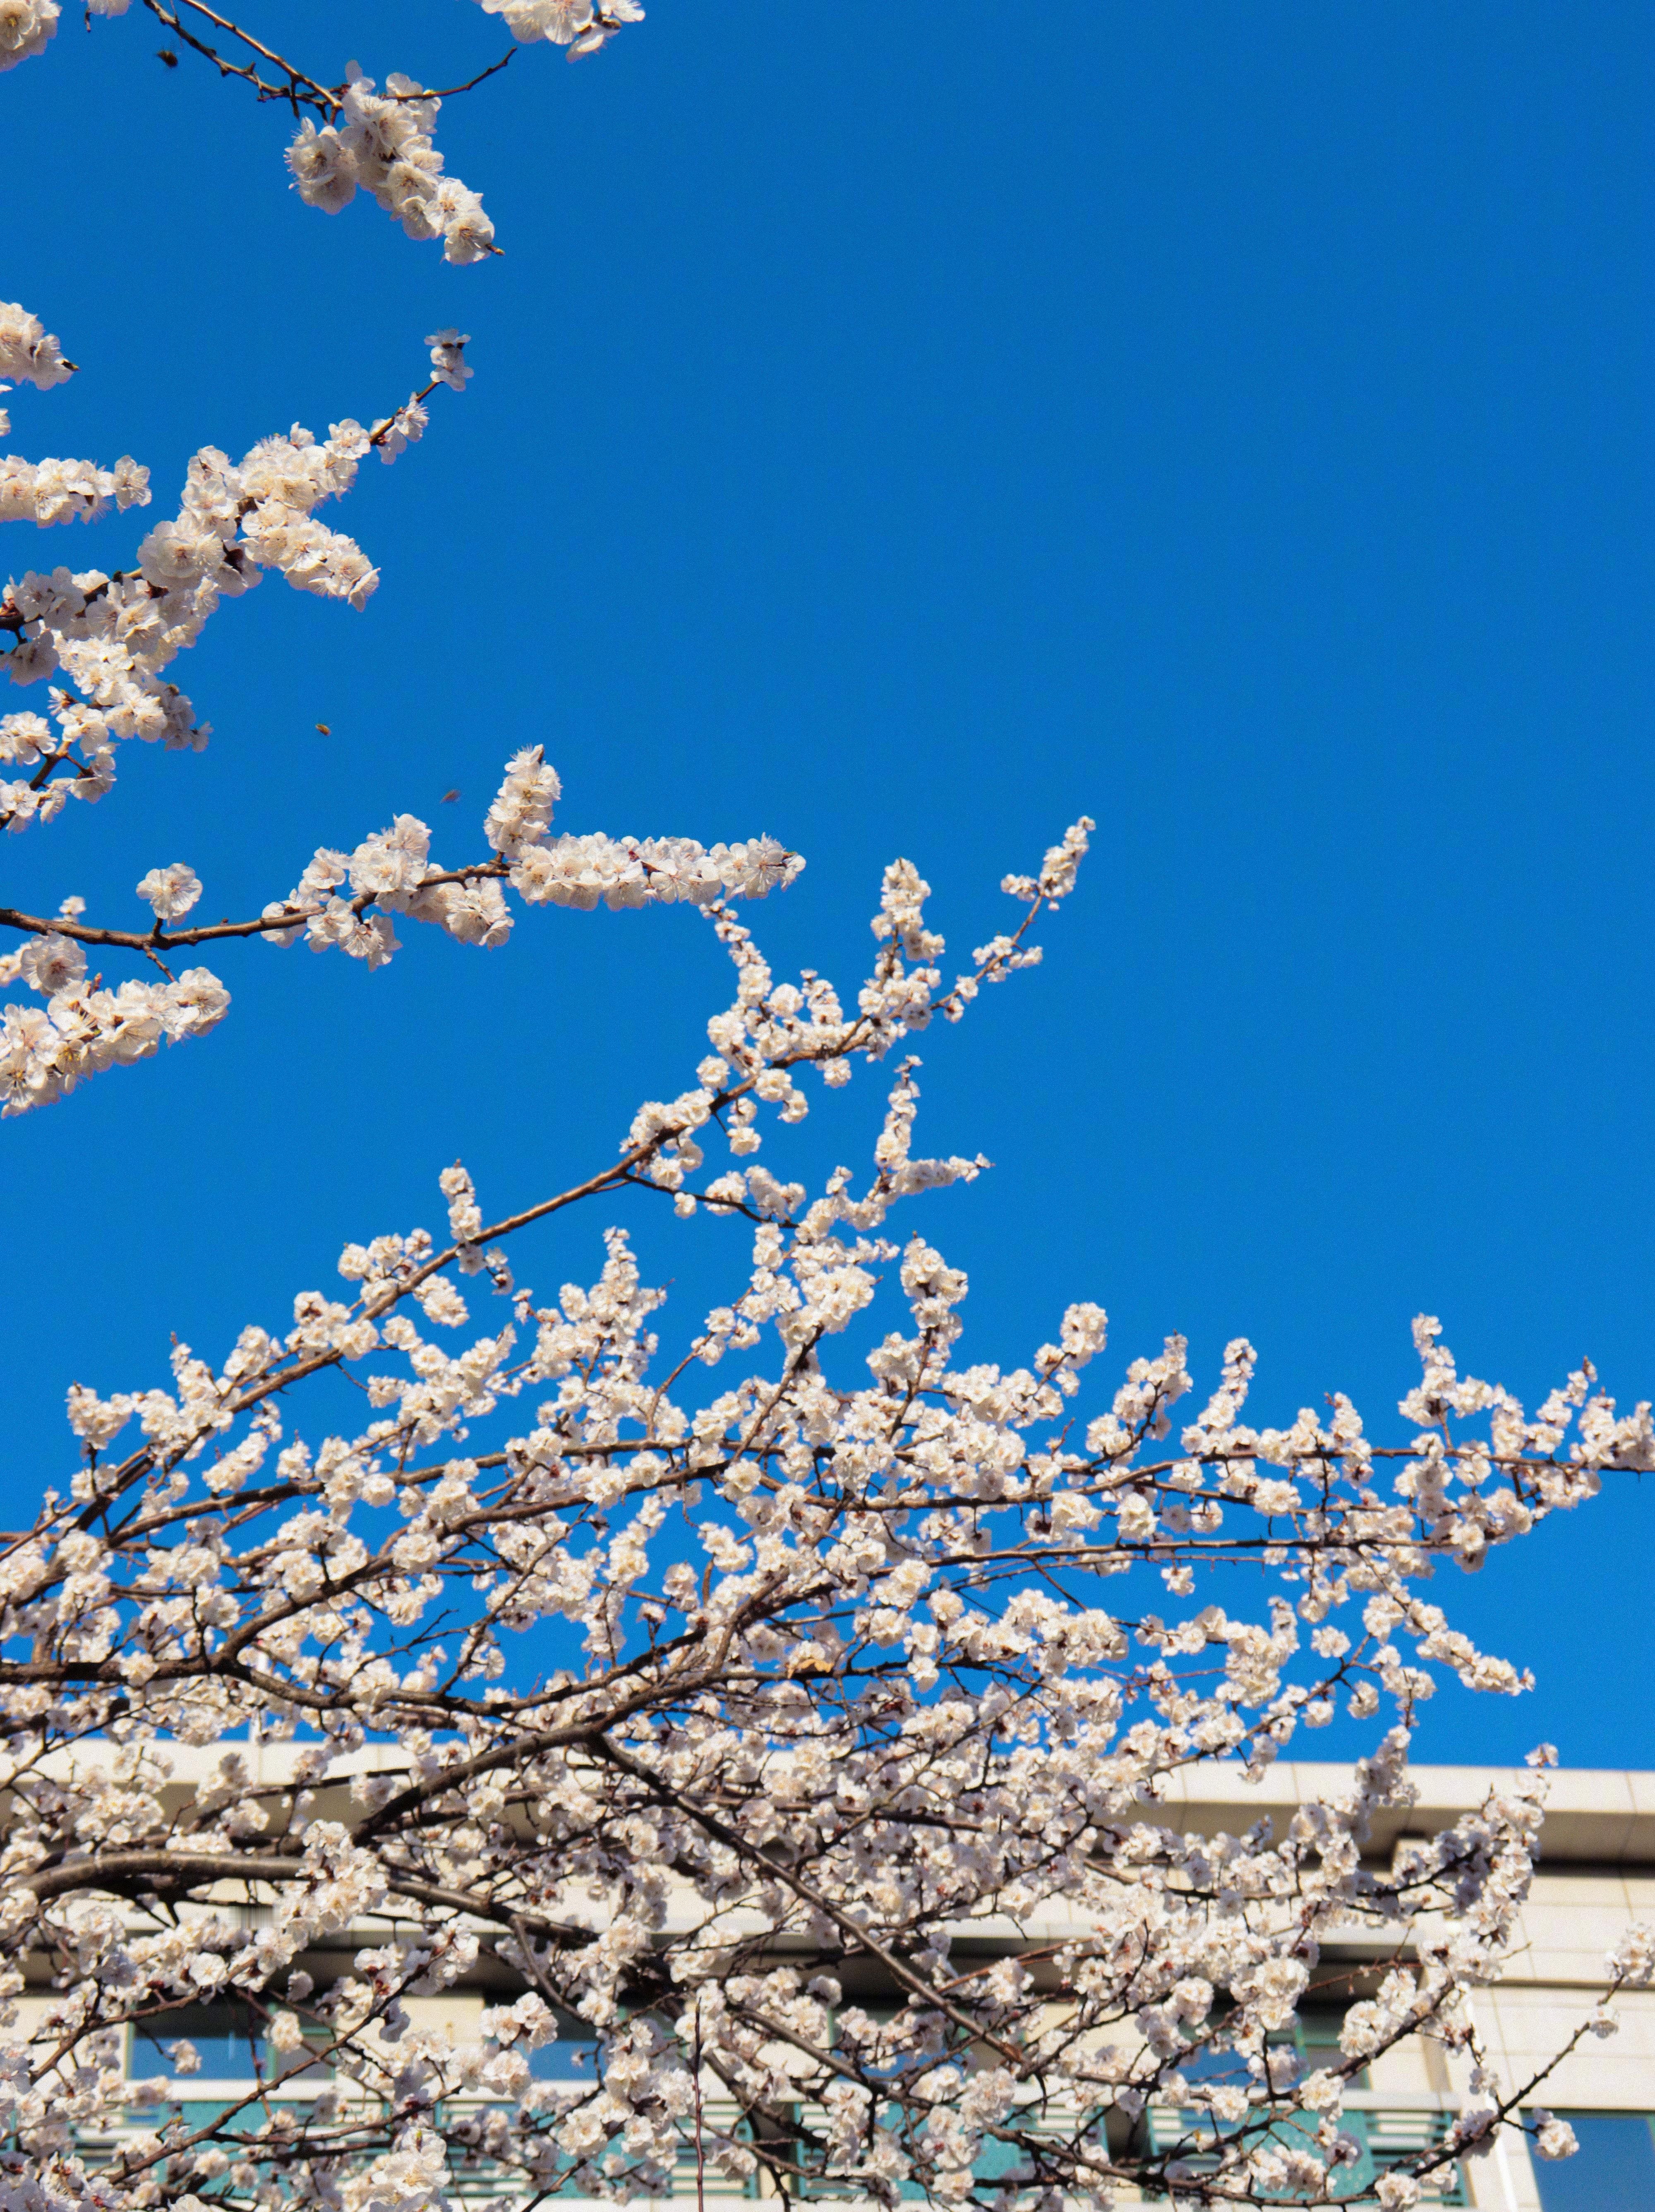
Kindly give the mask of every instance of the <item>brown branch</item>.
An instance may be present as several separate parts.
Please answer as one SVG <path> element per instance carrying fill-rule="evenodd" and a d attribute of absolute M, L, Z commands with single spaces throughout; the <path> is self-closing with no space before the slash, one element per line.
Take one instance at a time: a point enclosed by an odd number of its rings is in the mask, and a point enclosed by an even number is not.
<path fill-rule="evenodd" d="M 350 1838 L 355 1844 L 365 1844 L 411 1813 L 467 1780 L 553 1749 L 575 1744 L 591 1747 L 605 1741 L 604 1732 L 661 1703 L 677 1701 L 711 1687 L 721 1679 L 731 1644 L 742 1627 L 749 1625 L 782 1577 L 775 1576 L 732 1617 L 701 1665 L 668 1671 L 663 1680 L 621 1700 L 604 1720 L 587 1720 L 506 1740 L 407 1789 L 357 1824 Z"/>
<path fill-rule="evenodd" d="M 323 86 L 246 30 L 200 0 L 175 0 L 173 8 L 163 4 L 163 0 L 143 0 L 149 10 L 186 46 L 213 63 L 223 78 L 234 77 L 251 84 L 260 101 L 280 100 L 294 107 L 312 106 L 331 122 L 343 111 L 343 88 Z M 259 74 L 256 63 L 230 63 L 216 49 L 187 27 L 176 10 L 186 8 L 247 48 L 286 77 L 286 84 L 270 83 Z M 382 95 L 392 101 L 440 100 L 461 95 L 503 71 L 514 57 L 514 46 L 465 82 L 447 88 Z"/>
<path fill-rule="evenodd" d="M 183 43 L 214 63 L 222 77 L 237 77 L 253 85 L 260 100 L 285 100 L 296 112 L 300 105 L 313 106 L 330 121 L 341 111 L 339 94 L 320 84 L 253 36 L 200 0 L 177 0 L 178 8 L 188 8 L 259 56 L 289 79 L 285 86 L 267 83 L 258 73 L 256 64 L 232 64 L 185 25 L 179 13 L 157 0 L 143 0 L 149 11 Z"/>
<path fill-rule="evenodd" d="M 98 1855 L 15 1878 L 14 1889 L 30 1892 L 42 1905 L 62 1895 L 101 1887 L 120 1895 L 136 1881 L 159 1881 L 175 1887 L 220 1881 L 247 1882 L 277 1887 L 306 1878 L 310 1871 L 300 1856 L 298 1839 L 290 1839 L 282 1855 L 192 1853 L 165 1850 L 137 1850 Z M 487 1899 L 427 1881 L 415 1873 L 380 1861 L 389 1893 L 419 1903 L 488 1918 L 510 1929 L 517 1919 L 546 1940 L 566 1947 L 591 1942 L 592 1929 L 553 1920 L 525 1906 L 499 1905 Z"/>
<path fill-rule="evenodd" d="M 829 1918 L 854 1947 L 862 1948 L 879 1961 L 899 1985 L 941 2013 L 977 2042 L 987 2045 L 1019 2073 L 1023 2070 L 1023 2054 L 983 2027 L 912 1969 L 861 1922 L 834 1904 L 825 1894 L 745 1838 L 714 1814 L 699 1806 L 632 1758 L 601 1733 L 592 1740 L 592 1748 L 621 1771 L 630 1774 L 661 1802 L 672 1804 L 694 1823 Z"/>
<path fill-rule="evenodd" d="M 390 434 L 399 416 L 394 415 L 381 421 L 369 435 L 368 443 L 371 447 L 378 447 Z M 421 404 L 435 392 L 439 385 L 447 380 L 434 376 L 424 386 L 412 395 L 405 405 L 410 406 Z M 405 410 L 398 410 L 398 416 Z"/>
<path fill-rule="evenodd" d="M 84 944 L 152 954 L 158 949 L 179 949 L 219 939 L 243 938 L 301 927 L 323 908 L 283 908 L 279 913 L 240 921 L 198 926 L 165 933 L 158 921 L 150 930 L 137 932 L 97 927 L 62 917 L 45 918 L 0 907 L 0 927 L 32 934 L 58 934 Z M 509 864 L 498 858 L 429 875 L 416 888 L 420 890 L 488 878 L 504 878 Z M 379 901 L 380 894 L 360 894 L 348 902 L 358 914 Z"/>
<path fill-rule="evenodd" d="M 514 46 L 496 61 L 462 84 L 445 88 L 422 90 L 415 93 L 399 94 L 386 94 L 386 98 L 410 102 L 425 99 L 443 100 L 458 96 L 474 88 L 506 69 L 514 58 L 518 50 Z"/>

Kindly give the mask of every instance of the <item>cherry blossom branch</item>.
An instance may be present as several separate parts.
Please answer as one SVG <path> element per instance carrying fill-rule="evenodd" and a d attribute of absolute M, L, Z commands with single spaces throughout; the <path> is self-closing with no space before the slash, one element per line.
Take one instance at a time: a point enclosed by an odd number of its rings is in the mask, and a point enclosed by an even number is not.
<path fill-rule="evenodd" d="M 125 931 L 85 924 L 73 917 L 40 917 L 0 907 L 0 927 L 33 936 L 60 936 L 87 945 L 150 953 L 157 950 L 184 949 L 217 940 L 253 937 L 301 926 L 316 909 L 283 905 L 277 910 L 241 921 L 168 928 L 159 916 L 149 931 Z M 498 856 L 457 869 L 435 872 L 421 879 L 421 890 L 508 877 L 509 864 Z M 347 902 L 354 914 L 361 915 L 376 903 L 376 894 L 365 892 Z"/>
<path fill-rule="evenodd" d="M 67 681 L 48 695 L 57 735 L 40 714 L 0 715 L 0 765 L 12 762 L 34 773 L 0 787 L 0 830 L 53 819 L 70 795 L 96 801 L 113 785 L 116 744 L 135 735 L 198 749 L 207 741 L 188 698 L 161 674 L 180 649 L 192 644 L 223 597 L 240 594 L 272 568 L 298 588 L 362 606 L 378 584 L 378 572 L 350 538 L 313 520 L 313 508 L 348 489 L 368 451 L 390 462 L 423 433 L 426 401 L 440 382 L 461 391 L 470 376 L 462 333 L 444 330 L 428 337 L 432 374 L 426 385 L 369 431 L 347 419 L 322 444 L 297 426 L 288 437 L 263 441 L 234 469 L 211 447 L 195 455 L 181 514 L 148 532 L 133 568 L 74 580 L 65 568 L 9 582 L 0 594 L 0 630 L 14 638 L 7 671 L 20 684 L 59 676 Z M 106 471 L 87 464 L 5 462 L 0 471 L 0 509 L 46 523 L 149 503 L 149 471 L 125 457 Z M 45 390 L 70 373 L 57 341 L 21 308 L 0 303 L 0 370 L 31 376 Z"/>
<path fill-rule="evenodd" d="M 222 77 L 237 77 L 251 84 L 261 102 L 274 100 L 290 105 L 296 114 L 301 105 L 310 106 L 330 121 L 341 112 L 343 88 L 325 87 L 248 32 L 198 0 L 175 0 L 178 7 L 189 9 L 260 56 L 287 79 L 285 85 L 269 84 L 258 75 L 256 64 L 237 64 L 226 61 L 216 49 L 192 33 L 163 0 L 143 0 L 150 12 L 187 46 L 214 63 Z M 462 83 L 438 90 L 392 97 L 450 99 L 472 90 L 507 69 L 517 50 L 514 46 Z"/>
<path fill-rule="evenodd" d="M 182 1888 L 221 1881 L 265 1885 L 300 1871 L 303 1846 L 294 1838 L 285 1850 L 272 1854 L 249 1851 L 231 1856 L 167 1850 L 133 1850 L 96 1854 L 58 1866 L 30 1870 L 17 1883 L 41 1904 L 91 1889 L 119 1895 L 137 1881 Z M 573 1923 L 555 1922 L 528 1908 L 494 1905 L 482 1892 L 446 1890 L 387 1862 L 387 1887 L 394 1895 L 448 1910 L 489 1917 L 510 1929 L 514 1912 L 544 1939 L 571 1946 L 588 1940 L 588 1931 Z"/>

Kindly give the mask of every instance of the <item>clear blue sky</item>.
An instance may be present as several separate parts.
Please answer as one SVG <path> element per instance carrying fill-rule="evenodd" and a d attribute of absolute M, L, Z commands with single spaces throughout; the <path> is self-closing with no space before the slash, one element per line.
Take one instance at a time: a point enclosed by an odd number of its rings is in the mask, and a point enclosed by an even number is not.
<path fill-rule="evenodd" d="M 284 121 L 192 59 L 164 71 L 152 18 L 64 26 L 48 55 L 0 79 L 9 239 L 0 291 L 39 312 L 85 369 L 66 390 L 13 398 L 13 450 L 148 460 L 165 511 L 192 448 L 384 410 L 405 392 L 437 325 L 469 329 L 478 378 L 416 453 L 327 513 L 382 562 L 383 586 L 361 617 L 269 583 L 221 615 L 177 672 L 218 733 L 199 759 L 128 750 L 111 799 L 0 847 L 0 902 L 47 910 L 70 890 L 131 927 L 143 870 L 181 857 L 206 879 L 203 915 L 241 914 L 285 891 L 317 842 L 349 843 L 406 808 L 467 852 L 507 751 L 540 740 L 564 773 L 566 827 L 786 837 L 811 866 L 759 919 L 778 959 L 858 977 L 879 866 L 904 851 L 932 880 L 956 950 L 999 925 L 995 884 L 1086 810 L 1100 822 L 1094 859 L 1040 971 L 926 1045 L 927 1145 L 989 1152 L 995 1176 L 938 1201 L 925 1226 L 971 1274 L 975 1356 L 1025 1358 L 1075 1297 L 1109 1307 L 1114 1363 L 1185 1330 L 1205 1381 L 1233 1333 L 1257 1341 L 1269 1416 L 1345 1388 L 1382 1428 L 1413 1376 L 1409 1316 L 1436 1310 L 1466 1365 L 1534 1398 L 1588 1352 L 1624 1398 L 1655 1394 L 1651 1217 L 1652 202 L 1653 22 L 1628 0 L 1327 8 L 1300 0 L 1133 7 L 1043 0 L 999 19 L 918 0 L 885 16 L 793 3 L 724 12 L 655 0 L 649 22 L 579 70 L 537 48 L 441 119 L 449 166 L 486 196 L 506 256 L 455 271 L 364 202 L 329 220 L 283 189 Z M 213 1352 L 330 1273 L 344 1238 L 440 1218 L 435 1172 L 460 1153 L 498 1212 L 610 1158 L 637 1097 L 679 1088 L 726 984 L 709 934 L 688 915 L 546 914 L 488 956 L 416 932 L 388 972 L 251 946 L 217 961 L 236 1006 L 219 1033 L 5 1127 L 2 1510 L 13 1525 L 69 1467 L 63 1389 L 161 1381 L 168 1331 Z M 1542 1675 L 1532 1700 L 1439 1699 L 1421 1741 L 1429 1757 L 1510 1757 L 1549 1735 L 1572 1763 L 1655 1765 L 1652 1483 L 1622 1480 L 1596 1508 L 1437 1592 L 1468 1629 Z M 462 0 L 246 4 L 324 79 L 350 58 L 452 82 L 499 51 L 499 26 Z M 676 1280 L 680 1326 L 721 1282 L 715 1224 L 680 1237 L 642 1219 L 646 1266 Z M 122 559 L 132 519 L 86 532 L 7 536 L 9 567 Z M 596 1272 L 599 1218 L 574 1217 L 521 1253 L 542 1287 Z M 861 1157 L 868 1084 L 811 1141 Z"/>

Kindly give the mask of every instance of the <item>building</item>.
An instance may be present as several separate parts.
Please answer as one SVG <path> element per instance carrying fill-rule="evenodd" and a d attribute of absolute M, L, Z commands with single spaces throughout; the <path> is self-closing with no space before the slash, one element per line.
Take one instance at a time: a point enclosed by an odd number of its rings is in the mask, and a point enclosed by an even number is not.
<path fill-rule="evenodd" d="M 1518 1948 L 1501 1982 L 1473 2000 L 1477 2025 L 1507 2092 L 1531 2080 L 1579 2027 L 1603 1989 L 1605 1957 L 1636 1919 L 1655 1920 L 1655 1772 L 1559 1770 L 1550 1776 L 1542 1856 Z M 1535 2093 L 1534 2100 L 1571 2121 L 1581 2147 L 1576 2157 L 1557 2163 L 1530 2158 L 1526 2144 L 1508 2132 L 1491 2153 L 1460 2169 L 1457 2201 L 1483 2212 L 1655 2212 L 1655 1991 L 1622 1993 L 1615 2008 L 1622 2025 L 1613 2039 L 1588 2036 Z M 1376 2062 L 1369 2090 L 1348 2096 L 1347 2110 L 1361 2114 L 1374 2151 L 1425 2140 L 1462 2102 L 1435 2050 L 1416 2044 Z M 1336 1766 L 1281 1762 L 1256 1785 L 1223 1790 L 1220 1769 L 1199 1769 L 1159 1809 L 1170 1824 L 1208 1833 L 1246 1825 L 1268 1810 L 1285 1816 L 1300 1799 L 1337 1794 L 1346 1773 Z M 1507 1774 L 1485 1768 L 1417 1766 L 1411 1771 L 1419 1795 L 1412 1809 L 1380 1814 L 1366 1849 L 1375 1863 L 1387 1863 L 1399 1842 L 1438 1832 L 1477 1808 Z M 1353 1944 L 1343 1954 L 1355 1966 L 1362 1948 Z"/>
<path fill-rule="evenodd" d="M 1530 2083 L 1583 2024 L 1603 1986 L 1605 1957 L 1635 1919 L 1655 1919 L 1655 1772 L 1561 1771 L 1551 1775 L 1542 1860 L 1504 1979 L 1473 2000 L 1478 2027 L 1507 2090 Z M 1655 1990 L 1619 1998 L 1620 2033 L 1606 2040 L 1588 2034 L 1533 2093 L 1533 2100 L 1571 2121 L 1581 2148 L 1562 2163 L 1532 2160 L 1524 2140 L 1506 2135 L 1485 2157 L 1441 2169 L 1425 2202 L 1491 2212 L 1655 2212 Z M 1353 2187 L 1388 2163 L 1443 2140 L 1463 2092 L 1438 2047 L 1414 2042 L 1382 2056 L 1346 2098 L 1347 2129 L 1364 2147 Z M 1202 1834 L 1244 1830 L 1266 1814 L 1280 1822 L 1305 1798 L 1336 1796 L 1349 1783 L 1347 1768 L 1281 1762 L 1255 1785 L 1211 1765 L 1177 1778 L 1151 1815 L 1162 1824 Z M 168 2018 L 166 2034 L 128 2048 L 127 2069 L 135 2081 L 166 2069 L 161 2043 L 186 2035 L 199 2052 L 202 2069 L 184 2084 L 186 2118 L 202 2123 L 253 2086 L 250 2024 L 228 2006 L 199 2006 Z M 1379 1815 L 1366 1850 L 1373 1864 L 1388 1867 L 1398 1844 L 1436 1832 L 1476 1809 L 1509 1774 L 1474 1767 L 1415 1768 L 1415 1806 Z M 484 1948 L 474 1972 L 450 1992 L 408 2002 L 419 2024 L 470 2041 L 483 2006 L 509 1999 L 520 1987 Z M 542 2079 L 593 2080 L 592 2039 L 574 2021 L 566 2038 L 535 2053 L 533 2072 Z M 1323 1946 L 1323 1971 L 1344 1987 L 1380 1959 L 1372 1933 L 1356 1929 Z M 303 1963 L 322 1986 L 363 1946 L 386 1941 L 383 1922 L 344 1930 Z M 290 1746 L 246 1747 L 254 1784 L 280 1784 L 294 1755 Z M 1306 2011 L 1299 2033 L 1308 2056 L 1337 2039 L 1338 2011 Z M 1177 2115 L 1152 2106 L 1137 2124 L 1159 2148 L 1177 2139 Z M 217 1755 L 173 1747 L 179 1796 Z M 1037 1926 L 1023 1923 L 1019 1941 L 1044 1946 L 1068 1932 L 1056 1914 Z M 315 2077 L 295 2075 L 273 2094 L 298 2106 L 316 2094 Z M 721 2181 L 706 2175 L 709 2197 L 769 2193 L 764 2184 Z M 1007 1929 L 986 1924 L 973 1930 L 989 1948 L 1012 1949 Z M 37 1984 L 20 2001 L 25 2023 L 51 2001 Z M 686 2160 L 673 2193 L 696 2195 L 694 2165 Z M 83 2146 L 94 2160 L 114 2149 L 114 2136 Z M 500 2185 L 479 2173 L 474 2193 L 493 2199 Z M 125 2134 L 155 2124 L 135 2110 Z M 316 1815 L 332 1813 L 325 1788 Z"/>

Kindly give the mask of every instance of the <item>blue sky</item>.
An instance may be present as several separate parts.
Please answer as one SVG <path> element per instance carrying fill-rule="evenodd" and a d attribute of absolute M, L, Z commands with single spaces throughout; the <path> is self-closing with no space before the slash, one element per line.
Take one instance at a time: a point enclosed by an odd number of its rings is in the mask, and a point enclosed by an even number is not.
<path fill-rule="evenodd" d="M 494 215 L 504 257 L 456 271 L 365 202 L 330 220 L 284 191 L 283 119 L 192 60 L 163 70 L 152 18 L 65 25 L 47 56 L 0 79 L 10 240 L 1 289 L 40 313 L 84 370 L 65 390 L 14 397 L 12 449 L 149 461 L 164 512 L 194 447 L 387 410 L 423 368 L 423 334 L 452 322 L 473 333 L 474 385 L 437 399 L 425 446 L 328 511 L 383 567 L 363 616 L 267 585 L 222 613 L 177 672 L 217 733 L 199 758 L 128 751 L 111 799 L 0 848 L 0 902 L 45 911 L 77 890 L 97 918 L 136 926 L 140 873 L 184 858 L 206 879 L 203 913 L 240 914 L 286 890 L 317 842 L 349 843 L 407 809 L 468 851 L 507 752 L 540 741 L 563 773 L 565 827 L 786 838 L 811 866 L 757 917 L 778 962 L 860 975 L 879 866 L 902 851 L 928 875 L 956 951 L 1000 926 L 998 884 L 1086 810 L 1099 836 L 1046 964 L 924 1046 L 927 1146 L 988 1152 L 995 1175 L 939 1200 L 923 1225 L 971 1275 L 974 1356 L 1025 1358 L 1075 1297 L 1107 1305 L 1113 1363 L 1185 1331 L 1205 1382 L 1232 1334 L 1255 1339 L 1269 1418 L 1342 1388 L 1393 1434 L 1415 1311 L 1437 1311 L 1466 1365 L 1535 1399 L 1586 1353 L 1625 1400 L 1655 1394 L 1649 1125 L 1652 603 L 1651 19 L 1632 4 L 1104 7 L 1037 0 L 997 39 L 937 3 L 886 16 L 782 4 L 731 15 L 658 0 L 648 23 L 579 70 L 537 48 L 442 115 L 438 143 Z M 680 1088 L 727 987 L 709 933 L 690 915 L 544 913 L 487 956 L 415 933 L 388 971 L 249 946 L 218 960 L 236 1006 L 217 1034 L 8 1127 L 0 1480 L 11 1525 L 68 1467 L 63 1389 L 160 1381 L 169 1331 L 210 1352 L 330 1272 L 342 1241 L 440 1217 L 435 1173 L 460 1154 L 497 1213 L 608 1160 L 638 1098 Z M 1506 1758 L 1549 1735 L 1572 1764 L 1655 1764 L 1647 1573 L 1655 1486 L 1622 1478 L 1596 1507 L 1436 1593 L 1466 1628 L 1542 1677 L 1519 1705 L 1444 1693 L 1423 1734 L 1427 1756 Z M 359 7 L 287 0 L 281 42 L 325 80 L 349 60 L 453 82 L 505 43 L 465 0 Z M 643 1218 L 640 1241 L 683 1326 L 741 1263 L 735 1245 Z M 596 1273 L 599 1218 L 573 1216 L 522 1251 L 538 1285 Z M 132 519 L 9 546 L 10 568 L 123 558 Z M 861 1158 L 876 1094 L 861 1079 L 810 1141 Z"/>

